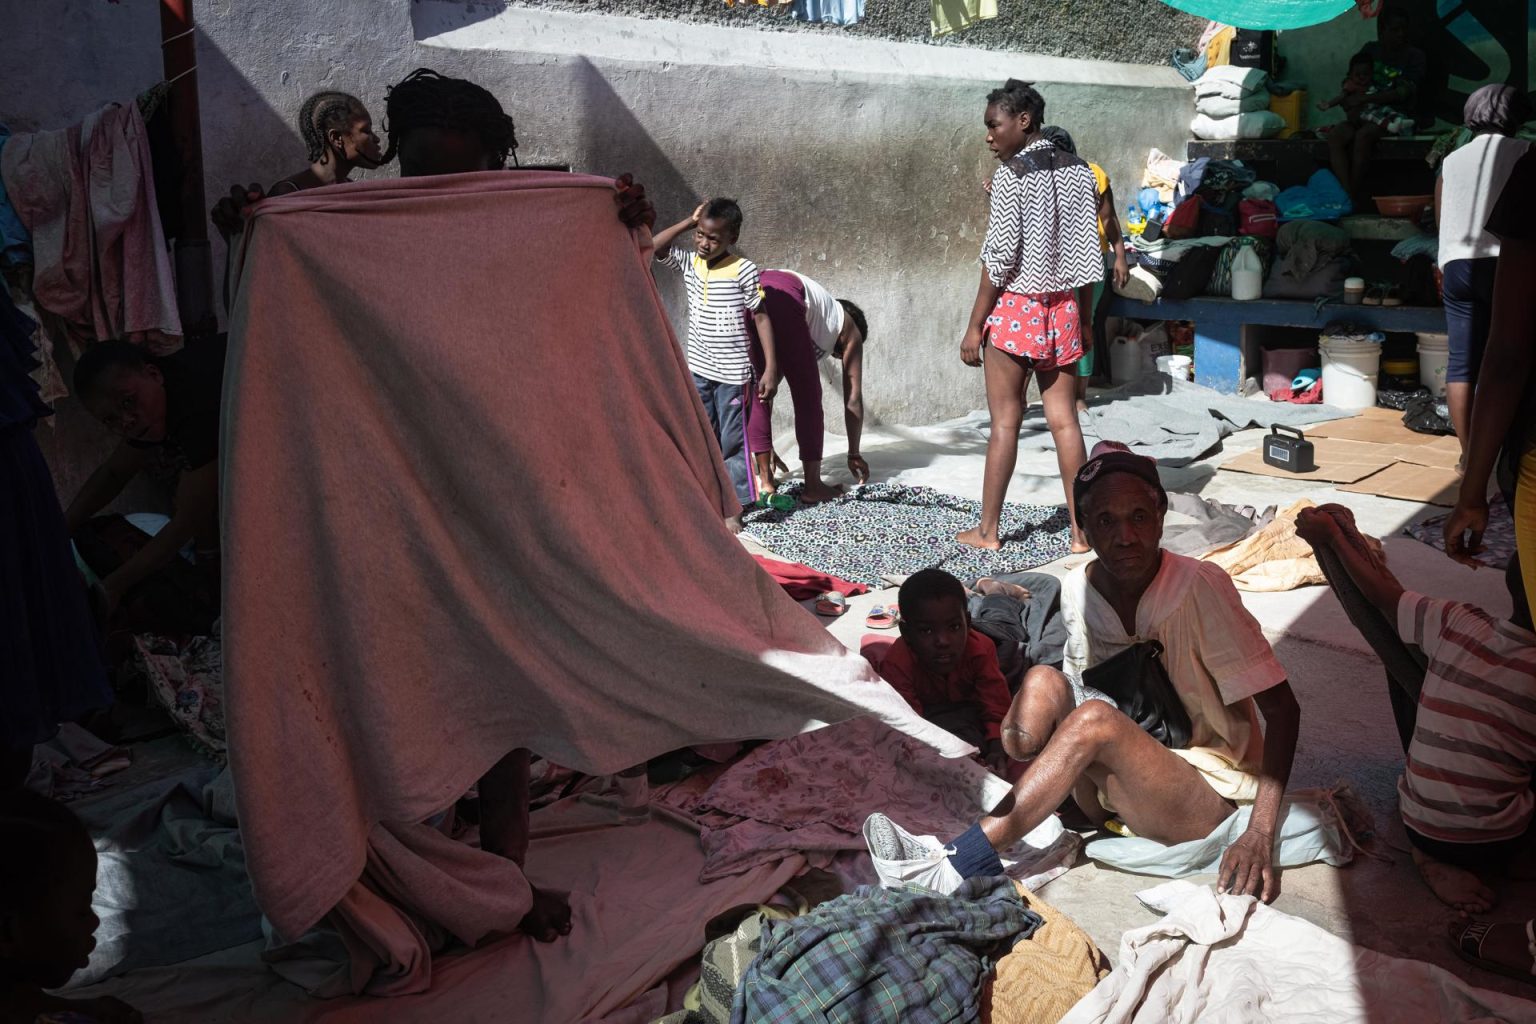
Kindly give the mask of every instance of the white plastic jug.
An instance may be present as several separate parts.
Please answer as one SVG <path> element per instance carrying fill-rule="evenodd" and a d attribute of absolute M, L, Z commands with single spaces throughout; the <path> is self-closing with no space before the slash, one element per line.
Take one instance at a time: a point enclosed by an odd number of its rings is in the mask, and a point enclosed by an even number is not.
<path fill-rule="evenodd" d="M 1251 301 L 1261 297 L 1263 285 L 1263 271 L 1262 262 L 1252 246 L 1246 245 L 1240 248 L 1233 260 L 1231 271 L 1231 296 L 1234 300 Z"/>
<path fill-rule="evenodd" d="M 1111 378 L 1115 385 L 1137 381 L 1149 370 L 1152 364 L 1145 341 L 1142 337 L 1127 337 L 1122 336 L 1114 339 L 1110 347 L 1110 360 Z"/>

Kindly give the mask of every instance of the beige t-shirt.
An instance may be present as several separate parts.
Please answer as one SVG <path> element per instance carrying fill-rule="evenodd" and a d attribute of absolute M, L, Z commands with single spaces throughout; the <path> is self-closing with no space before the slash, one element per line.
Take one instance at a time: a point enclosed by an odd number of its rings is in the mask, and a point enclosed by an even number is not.
<path fill-rule="evenodd" d="M 1088 581 L 1086 564 L 1064 578 L 1061 604 L 1067 635 L 1063 671 L 1079 683 L 1082 672 L 1139 641 L 1156 639 L 1163 645 L 1165 667 L 1192 720 L 1191 750 L 1212 752 L 1245 772 L 1254 773 L 1262 767 L 1263 741 L 1253 697 L 1288 678 L 1256 620 L 1242 605 L 1238 592 L 1225 571 L 1215 565 L 1164 551 L 1159 572 L 1137 606 L 1135 636 L 1128 635 L 1110 603 Z"/>

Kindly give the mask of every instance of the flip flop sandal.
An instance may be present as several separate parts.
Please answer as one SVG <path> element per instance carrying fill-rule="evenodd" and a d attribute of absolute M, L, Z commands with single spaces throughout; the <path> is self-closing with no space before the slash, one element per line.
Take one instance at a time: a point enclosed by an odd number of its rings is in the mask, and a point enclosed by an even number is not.
<path fill-rule="evenodd" d="M 827 617 L 839 617 L 848 610 L 847 598 L 841 593 L 834 591 L 829 591 L 821 594 L 817 597 L 814 608 L 818 614 Z"/>
<path fill-rule="evenodd" d="M 1466 926 L 1454 941 L 1454 947 L 1458 956 L 1466 962 L 1478 967 L 1507 977 L 1536 984 L 1536 918 L 1525 922 L 1529 956 L 1533 959 L 1530 970 L 1523 970 L 1485 958 L 1481 955 L 1482 945 L 1494 925 L 1486 922 L 1474 922 Z"/>
<path fill-rule="evenodd" d="M 1384 289 L 1378 286 L 1373 286 L 1367 290 L 1362 299 L 1362 304 L 1366 305 L 1379 306 L 1383 304 L 1384 298 Z"/>
<path fill-rule="evenodd" d="M 889 629 L 897 624 L 899 613 L 898 605 L 892 605 L 887 607 L 875 606 L 869 613 L 866 619 L 866 626 L 875 629 Z"/>

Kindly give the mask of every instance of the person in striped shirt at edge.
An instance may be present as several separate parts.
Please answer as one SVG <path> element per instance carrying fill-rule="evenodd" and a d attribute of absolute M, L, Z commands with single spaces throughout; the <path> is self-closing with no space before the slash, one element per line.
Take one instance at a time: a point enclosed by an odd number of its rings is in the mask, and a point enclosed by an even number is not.
<path fill-rule="evenodd" d="M 1365 545 L 1348 509 L 1335 504 L 1303 511 L 1296 522 L 1299 535 L 1319 551 L 1330 550 L 1363 598 L 1393 624 L 1403 644 L 1420 651 L 1425 670 L 1399 788 L 1399 807 L 1415 861 L 1425 882 L 1440 900 L 1464 914 L 1484 913 L 1492 907 L 1497 896 L 1483 879 L 1491 874 L 1520 879 L 1536 877 L 1536 832 L 1533 822 L 1532 770 L 1536 762 L 1536 634 L 1467 603 L 1427 597 L 1407 590 Z M 1493 951 L 1481 949 L 1490 926 L 1463 922 L 1451 928 L 1461 954 L 1485 966 Z M 1532 966 L 1518 972 L 1529 981 L 1536 968 L 1536 952 L 1530 953 Z M 1365 635 L 1377 650 L 1383 638 Z M 1536 940 L 1515 935 L 1521 947 Z"/>
<path fill-rule="evenodd" d="M 1037 377 L 1048 426 L 1052 434 L 1064 487 L 1088 459 L 1076 410 L 1076 367 L 1084 352 L 1077 290 L 1104 277 L 1098 224 L 1099 201 L 1094 176 L 1085 161 L 1062 150 L 1042 135 L 1045 111 L 1044 98 L 1028 83 L 1012 79 L 988 95 L 984 119 L 989 147 L 1000 163 L 992 178 L 988 227 L 981 253 L 981 278 L 960 353 L 965 365 L 984 368 L 991 427 L 983 483 L 980 524 L 957 535 L 959 543 L 992 550 L 1002 547 L 999 524 L 1009 481 L 1013 474 L 1030 373 Z M 1090 548 L 1077 521 L 1070 488 L 1065 495 L 1071 524 L 1071 550 L 1077 554 Z"/>
<path fill-rule="evenodd" d="M 655 261 L 682 273 L 687 291 L 688 319 L 685 352 L 695 386 L 717 438 L 737 496 L 744 508 L 754 503 L 757 496 L 746 439 L 746 425 L 754 389 L 763 406 L 769 406 L 780 382 L 772 326 L 764 305 L 758 267 L 733 251 L 744 221 L 737 201 L 718 197 L 698 206 L 690 217 L 655 234 Z M 765 362 L 761 378 L 754 385 L 747 318 L 752 318 Z M 695 234 L 695 252 L 671 244 L 691 228 Z M 726 520 L 734 531 L 741 528 L 740 514 Z"/>

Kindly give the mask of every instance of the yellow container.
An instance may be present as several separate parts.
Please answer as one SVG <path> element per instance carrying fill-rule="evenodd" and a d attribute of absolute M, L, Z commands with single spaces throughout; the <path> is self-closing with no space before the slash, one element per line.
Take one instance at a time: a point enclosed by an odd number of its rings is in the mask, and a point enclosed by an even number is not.
<path fill-rule="evenodd" d="M 1288 138 L 1305 127 L 1308 94 L 1306 90 L 1298 89 L 1286 96 L 1272 95 L 1270 99 L 1270 110 L 1278 114 L 1284 119 L 1286 126 L 1279 136 L 1281 138 Z"/>

